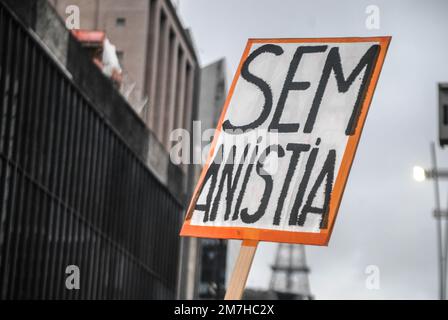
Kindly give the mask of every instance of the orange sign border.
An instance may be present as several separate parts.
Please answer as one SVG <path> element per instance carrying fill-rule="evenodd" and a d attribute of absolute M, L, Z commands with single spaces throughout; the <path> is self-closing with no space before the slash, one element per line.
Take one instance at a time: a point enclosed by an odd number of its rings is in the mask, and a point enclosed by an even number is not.
<path fill-rule="evenodd" d="M 227 97 L 218 123 L 207 160 L 194 191 L 180 235 L 209 238 L 236 239 L 304 244 L 315 245 L 328 245 L 342 197 L 360 138 L 377 83 L 391 39 L 390 35 L 377 37 L 355 37 L 333 38 L 266 38 L 248 39 L 245 49 L 234 77 Z M 379 42 L 380 50 L 366 93 L 361 109 L 355 134 L 349 137 L 335 182 L 329 205 L 329 216 L 327 228 L 321 229 L 319 233 L 300 232 L 253 228 L 249 227 L 239 227 L 207 226 L 191 225 L 191 219 L 194 207 L 199 196 L 199 191 L 204 181 L 205 175 L 209 167 L 214 150 L 217 143 L 218 137 L 222 130 L 222 123 L 233 95 L 236 84 L 240 76 L 242 65 L 248 55 L 253 44 L 262 43 L 354 43 L 357 42 Z"/>

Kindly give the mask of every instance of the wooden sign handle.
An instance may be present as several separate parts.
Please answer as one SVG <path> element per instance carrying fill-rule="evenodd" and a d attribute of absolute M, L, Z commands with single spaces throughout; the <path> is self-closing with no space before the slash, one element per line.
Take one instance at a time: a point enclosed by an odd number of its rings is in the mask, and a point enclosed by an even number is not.
<path fill-rule="evenodd" d="M 231 276 L 230 282 L 225 295 L 225 300 L 241 300 L 245 287 L 248 276 L 257 247 L 259 241 L 255 240 L 243 240 L 237 260 Z"/>

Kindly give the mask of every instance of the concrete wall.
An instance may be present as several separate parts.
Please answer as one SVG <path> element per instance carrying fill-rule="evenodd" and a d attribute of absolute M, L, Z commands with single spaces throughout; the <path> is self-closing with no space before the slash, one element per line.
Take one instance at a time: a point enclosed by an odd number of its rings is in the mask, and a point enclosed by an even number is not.
<path fill-rule="evenodd" d="M 137 156 L 148 166 L 153 173 L 180 202 L 185 205 L 187 191 L 185 187 L 187 179 L 186 174 L 169 160 L 169 155 L 163 146 L 122 96 L 114 87 L 112 83 L 91 60 L 87 53 L 65 27 L 64 22 L 46 0 L 24 1 L 4 0 L 20 17 L 23 22 L 34 31 L 41 44 L 50 54 L 54 56 L 67 75 L 94 105 L 100 114 L 110 122 L 122 139 Z"/>

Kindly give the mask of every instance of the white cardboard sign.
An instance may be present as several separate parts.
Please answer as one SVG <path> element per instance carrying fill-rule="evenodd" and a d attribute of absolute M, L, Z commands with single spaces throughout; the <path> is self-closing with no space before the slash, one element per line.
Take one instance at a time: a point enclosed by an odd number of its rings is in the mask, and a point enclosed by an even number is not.
<path fill-rule="evenodd" d="M 209 158 L 194 193 L 181 234 L 191 236 L 259 240 L 324 245 L 328 243 L 351 165 L 390 39 L 389 37 L 367 38 L 287 39 L 253 39 L 249 40 L 233 82 L 216 131 Z"/>

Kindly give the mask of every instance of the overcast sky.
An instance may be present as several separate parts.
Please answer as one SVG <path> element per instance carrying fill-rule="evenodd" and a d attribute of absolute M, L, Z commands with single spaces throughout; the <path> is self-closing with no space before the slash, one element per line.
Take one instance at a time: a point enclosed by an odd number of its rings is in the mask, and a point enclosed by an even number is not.
<path fill-rule="evenodd" d="M 311 291 L 317 299 L 403 299 L 436 299 L 438 294 L 438 280 L 435 223 L 431 213 L 434 205 L 432 182 L 417 183 L 412 178 L 412 167 L 416 164 L 430 167 L 429 143 L 437 138 L 437 82 L 448 81 L 448 1 L 365 1 L 355 0 L 351 1 L 197 0 L 179 0 L 179 12 L 185 25 L 191 29 L 201 63 L 205 65 L 222 57 L 226 57 L 230 83 L 248 37 L 313 37 L 389 35 L 393 37 L 369 113 L 339 212 L 332 238 L 328 247 L 307 247 L 307 259 L 311 269 L 310 280 Z M 270 276 L 269 266 L 273 261 L 276 244 L 262 243 L 258 250 L 247 285 L 266 289 Z M 373 4 L 380 8 L 380 30 L 369 30 L 365 27 L 366 7 Z M 368 290 L 365 285 L 366 277 L 365 270 L 368 265 L 378 266 L 380 271 L 380 290 Z M 448 167 L 448 151 L 439 151 L 440 165 Z M 443 195 L 448 193 L 448 188 L 442 186 Z M 443 197 L 443 204 L 446 208 L 447 197 Z"/>

